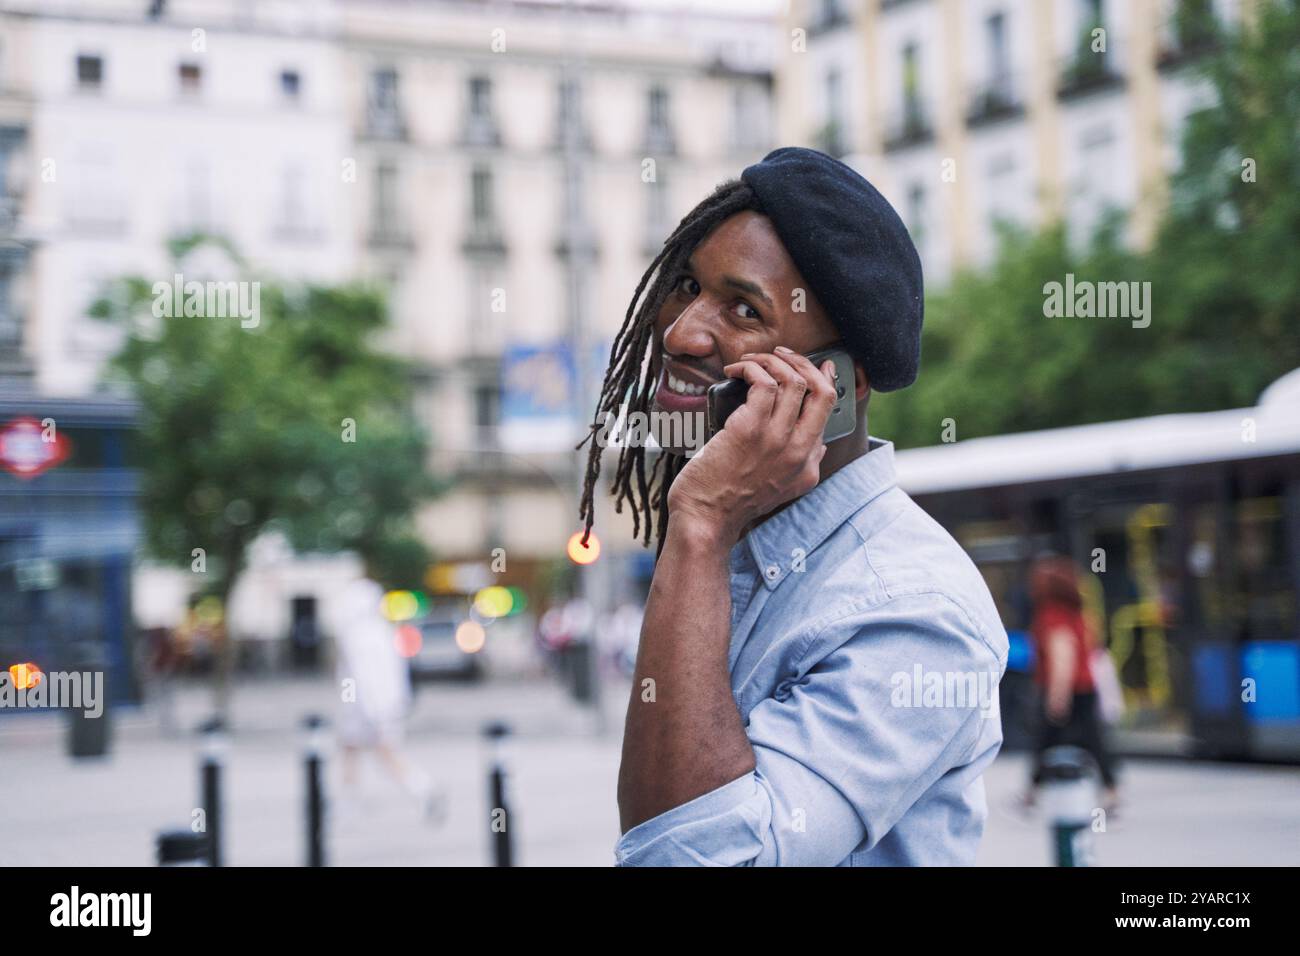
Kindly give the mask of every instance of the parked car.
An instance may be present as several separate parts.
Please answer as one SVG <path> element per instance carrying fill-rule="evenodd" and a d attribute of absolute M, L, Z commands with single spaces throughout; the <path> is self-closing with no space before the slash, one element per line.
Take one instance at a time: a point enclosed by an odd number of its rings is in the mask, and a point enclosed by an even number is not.
<path fill-rule="evenodd" d="M 465 619 L 463 615 L 432 615 L 415 623 L 421 634 L 420 647 L 410 659 L 411 682 L 416 685 L 423 682 L 443 678 L 452 678 L 466 680 L 479 680 L 483 675 L 482 652 L 467 653 L 456 643 L 456 628 Z"/>

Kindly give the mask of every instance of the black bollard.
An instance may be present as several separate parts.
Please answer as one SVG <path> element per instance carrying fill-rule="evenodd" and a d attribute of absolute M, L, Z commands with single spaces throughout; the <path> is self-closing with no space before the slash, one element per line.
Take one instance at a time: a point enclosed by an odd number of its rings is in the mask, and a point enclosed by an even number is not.
<path fill-rule="evenodd" d="M 213 718 L 201 726 L 200 731 L 203 736 L 201 763 L 201 789 L 206 828 L 209 866 L 216 867 L 222 866 L 221 841 L 221 802 L 220 797 L 221 775 L 227 742 L 224 725 L 219 718 Z"/>
<path fill-rule="evenodd" d="M 1086 751 L 1074 746 L 1057 746 L 1049 749 L 1044 755 L 1042 765 L 1042 788 L 1045 816 L 1050 826 L 1055 865 L 1059 867 L 1087 867 L 1092 865 L 1091 840 L 1091 822 L 1097 802 L 1093 759 Z"/>
<path fill-rule="evenodd" d="M 509 867 L 513 866 L 512 833 L 513 822 L 508 808 L 505 790 L 505 771 L 503 749 L 503 742 L 510 732 L 509 726 L 502 722 L 494 722 L 484 727 L 484 733 L 491 745 L 491 760 L 489 780 L 490 801 L 489 814 L 489 823 L 493 846 L 493 862 L 496 867 Z"/>
<path fill-rule="evenodd" d="M 322 775 L 325 746 L 324 718 L 313 714 L 304 719 L 305 737 L 307 855 L 306 866 L 311 867 L 324 867 L 324 792 Z"/>
<path fill-rule="evenodd" d="M 103 674 L 101 712 L 98 717 L 90 717 L 82 707 L 67 707 L 68 727 L 67 743 L 69 755 L 75 758 L 102 757 L 109 752 L 111 740 L 111 710 L 108 698 L 109 687 L 108 658 L 102 645 L 94 642 L 78 642 L 71 647 L 71 670 L 79 675 L 84 684 L 93 680 L 95 674 Z"/>
<path fill-rule="evenodd" d="M 206 834 L 196 833 L 189 830 L 175 830 L 159 833 L 156 839 L 156 858 L 159 866 L 202 866 L 208 857 L 209 852 Z"/>

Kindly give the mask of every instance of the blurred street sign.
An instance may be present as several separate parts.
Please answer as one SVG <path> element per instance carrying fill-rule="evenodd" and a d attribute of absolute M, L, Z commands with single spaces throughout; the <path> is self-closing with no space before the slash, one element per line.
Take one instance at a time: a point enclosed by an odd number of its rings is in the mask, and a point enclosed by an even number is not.
<path fill-rule="evenodd" d="M 52 425 L 48 431 L 38 420 L 23 417 L 11 420 L 0 427 L 0 467 L 21 478 L 32 478 L 58 465 L 69 457 L 71 446 L 67 438 Z"/>
<path fill-rule="evenodd" d="M 566 341 L 548 344 L 509 347 L 502 355 L 502 396 L 499 435 L 505 449 L 514 452 L 571 452 L 594 405 L 596 394 L 577 399 L 579 374 L 572 347 Z M 588 360 L 596 386 L 602 380 L 608 358 L 609 342 L 598 342 L 591 346 Z"/>
<path fill-rule="evenodd" d="M 572 352 L 565 343 L 546 345 L 511 346 L 502 356 L 502 396 L 500 434 L 503 445 L 510 451 L 538 452 L 562 450 L 574 443 L 578 418 L 574 400 L 576 389 L 576 369 Z"/>

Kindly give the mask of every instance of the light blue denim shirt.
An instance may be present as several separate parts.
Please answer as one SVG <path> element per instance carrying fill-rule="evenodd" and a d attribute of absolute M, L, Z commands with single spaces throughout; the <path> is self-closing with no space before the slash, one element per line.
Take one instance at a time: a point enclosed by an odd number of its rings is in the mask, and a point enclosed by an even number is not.
<path fill-rule="evenodd" d="M 871 450 L 749 533 L 731 551 L 731 688 L 757 761 L 755 771 L 633 827 L 616 844 L 618 865 L 944 865 L 973 863 L 987 812 L 982 775 L 1003 741 L 996 692 L 1008 655 L 1006 635 L 982 576 L 956 542 L 896 485 L 893 444 L 871 439 Z"/>

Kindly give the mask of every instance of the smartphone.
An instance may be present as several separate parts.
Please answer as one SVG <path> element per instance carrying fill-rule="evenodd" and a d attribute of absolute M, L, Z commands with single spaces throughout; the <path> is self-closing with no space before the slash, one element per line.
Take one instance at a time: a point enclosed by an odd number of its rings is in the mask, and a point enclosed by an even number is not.
<path fill-rule="evenodd" d="M 853 360 L 842 347 L 834 346 L 808 354 L 807 358 L 818 368 L 828 359 L 833 361 L 838 374 L 835 403 L 831 410 L 823 435 L 823 442 L 828 443 L 852 433 L 856 427 L 856 402 Z M 709 438 L 722 430 L 728 417 L 746 402 L 749 385 L 744 379 L 733 378 L 710 386 L 707 395 Z"/>

